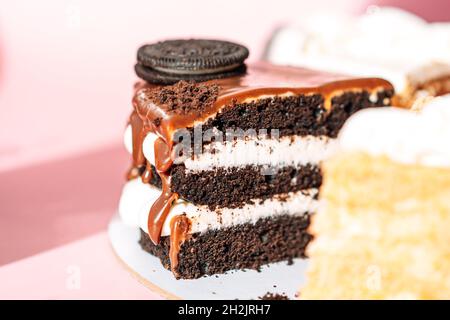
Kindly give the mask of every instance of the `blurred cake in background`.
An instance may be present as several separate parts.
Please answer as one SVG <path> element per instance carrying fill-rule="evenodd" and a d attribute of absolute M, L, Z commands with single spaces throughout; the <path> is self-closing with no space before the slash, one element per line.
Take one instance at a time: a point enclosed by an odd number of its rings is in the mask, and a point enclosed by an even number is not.
<path fill-rule="evenodd" d="M 266 59 L 274 63 L 307 67 L 334 72 L 342 72 L 360 76 L 375 76 L 385 78 L 394 84 L 397 98 L 394 102 L 396 106 L 410 107 L 416 99 L 426 96 L 439 96 L 450 92 L 450 23 L 429 23 L 414 15 L 402 10 L 388 7 L 372 7 L 366 14 L 360 17 L 333 15 L 312 16 L 308 19 L 302 21 L 300 25 L 281 28 L 273 36 L 266 51 Z"/>
<path fill-rule="evenodd" d="M 450 129 L 450 94 L 434 99 L 420 111 L 414 112 L 398 108 L 381 108 L 360 111 L 350 118 L 339 135 L 339 151 L 324 164 L 324 181 L 321 191 L 323 206 L 313 220 L 311 230 L 315 238 L 307 250 L 310 260 L 306 286 L 300 290 L 300 297 L 306 299 L 450 299 Z"/>

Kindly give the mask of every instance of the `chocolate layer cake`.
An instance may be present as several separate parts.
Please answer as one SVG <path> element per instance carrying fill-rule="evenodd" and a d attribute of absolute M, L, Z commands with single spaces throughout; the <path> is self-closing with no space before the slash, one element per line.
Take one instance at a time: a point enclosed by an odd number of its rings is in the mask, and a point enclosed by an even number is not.
<path fill-rule="evenodd" d="M 133 156 L 133 164 L 120 201 L 119 212 L 124 222 L 141 228 L 141 245 L 143 249 L 160 258 L 164 266 L 172 271 L 177 278 L 193 278 L 246 268 L 256 269 L 269 262 L 286 261 L 305 256 L 305 248 L 312 237 L 306 231 L 311 216 L 318 208 L 318 190 L 322 181 L 319 165 L 333 150 L 334 140 L 346 119 L 359 109 L 389 105 L 394 90 L 387 81 L 374 78 L 358 79 L 304 69 L 279 67 L 264 62 L 238 67 L 244 71 L 237 75 L 202 82 L 180 81 L 170 85 L 158 85 L 142 81 L 136 85 L 132 112 L 125 135 L 126 146 Z"/>

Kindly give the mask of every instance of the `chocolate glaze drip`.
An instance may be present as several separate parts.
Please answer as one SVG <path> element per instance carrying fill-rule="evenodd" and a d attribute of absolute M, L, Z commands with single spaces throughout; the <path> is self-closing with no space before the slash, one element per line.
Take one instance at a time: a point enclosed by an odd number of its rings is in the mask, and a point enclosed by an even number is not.
<path fill-rule="evenodd" d="M 171 264 L 171 269 L 173 273 L 177 276 L 176 269 L 178 265 L 178 256 L 182 243 L 187 240 L 189 236 L 190 222 L 189 218 L 184 215 L 179 215 L 172 218 L 170 225 L 171 230 L 169 256 Z"/>
<path fill-rule="evenodd" d="M 128 124 L 132 127 L 132 147 L 133 151 L 132 158 L 132 166 L 128 171 L 126 176 L 128 181 L 137 178 L 140 174 L 140 168 L 145 162 L 145 158 L 142 151 L 142 144 L 144 136 L 143 127 L 143 122 L 136 112 L 137 111 L 133 111 L 129 118 Z M 136 90 L 136 84 L 135 87 Z"/>
<path fill-rule="evenodd" d="M 142 149 L 143 141 L 148 132 L 152 132 L 159 137 L 155 142 L 155 154 L 156 170 L 162 181 L 162 193 L 150 209 L 148 220 L 148 229 L 150 238 L 155 244 L 159 243 L 162 228 L 173 202 L 178 199 L 178 194 L 171 192 L 170 183 L 170 176 L 167 172 L 172 164 L 173 138 L 175 132 L 179 129 L 193 127 L 195 123 L 203 122 L 218 112 L 224 107 L 233 103 L 240 103 L 263 96 L 310 94 L 321 94 L 324 98 L 325 108 L 329 110 L 331 106 L 331 99 L 335 96 L 348 91 L 362 91 L 393 90 L 392 85 L 385 80 L 376 78 L 356 79 L 347 76 L 314 71 L 305 69 L 275 66 L 265 63 L 259 63 L 248 67 L 247 74 L 234 77 L 204 82 L 200 85 L 219 86 L 215 102 L 202 108 L 202 112 L 195 111 L 182 113 L 174 112 L 154 103 L 151 98 L 153 93 L 161 87 L 142 82 L 135 86 L 136 91 L 133 100 L 134 111 L 130 118 L 133 140 L 133 164 L 136 169 L 146 164 Z M 178 250 L 181 242 L 185 236 L 183 232 L 187 229 L 188 217 L 174 219 L 171 240 L 171 254 L 172 266 L 176 268 Z M 151 177 L 149 167 L 143 173 L 143 181 L 149 181 Z"/>
<path fill-rule="evenodd" d="M 157 172 L 161 179 L 162 183 L 162 193 L 152 206 L 149 213 L 148 222 L 148 228 L 150 239 L 156 244 L 158 244 L 160 240 L 161 231 L 167 216 L 174 201 L 178 200 L 178 194 L 172 192 L 170 187 L 171 177 L 166 171 L 172 166 L 171 147 L 163 139 L 159 138 L 154 142 L 155 165 Z M 152 166 L 148 165 L 150 172 Z"/>
<path fill-rule="evenodd" d="M 141 176 L 142 182 L 147 184 L 148 183 L 151 181 L 153 176 L 151 164 L 148 162 L 147 161 L 145 168 L 145 169 Z"/>
<path fill-rule="evenodd" d="M 152 206 L 149 213 L 148 220 L 148 226 L 149 236 L 153 243 L 158 244 L 160 240 L 161 232 L 164 223 L 174 201 L 178 200 L 178 194 L 171 192 L 170 187 L 170 182 L 171 178 L 169 174 L 162 172 L 158 171 L 159 176 L 161 177 L 162 185 L 162 194 L 155 202 Z"/>
<path fill-rule="evenodd" d="M 157 138 L 154 144 L 155 164 L 155 165 L 159 173 L 160 172 L 166 172 L 171 166 L 173 162 L 173 160 L 171 156 L 172 152 L 172 143 L 168 144 L 161 138 Z"/>
<path fill-rule="evenodd" d="M 140 175 L 139 168 L 132 166 L 128 171 L 126 175 L 126 179 L 129 181 L 139 177 Z"/>
<path fill-rule="evenodd" d="M 143 141 L 147 132 L 144 130 L 143 120 L 139 116 L 136 111 L 133 111 L 130 117 L 129 123 L 130 123 L 132 130 L 132 138 L 133 160 L 133 166 L 137 168 L 141 166 L 145 163 L 145 158 L 142 149 L 143 145 Z"/>
<path fill-rule="evenodd" d="M 155 244 L 159 244 L 162 227 L 173 203 L 178 199 L 178 194 L 171 192 L 170 183 L 171 178 L 166 172 L 172 164 L 171 153 L 172 143 L 169 144 L 160 137 L 155 142 L 154 146 L 156 170 L 162 181 L 162 193 L 152 206 L 149 212 L 148 219 L 148 229 L 150 238 Z M 134 168 L 138 168 L 146 163 L 146 167 L 141 176 L 143 182 L 148 183 L 152 178 L 152 172 L 150 163 L 146 162 L 142 148 L 144 139 L 149 132 L 155 132 L 155 126 L 153 122 L 153 118 L 147 113 L 141 114 L 135 97 L 133 104 L 135 109 L 130 118 L 130 122 L 132 129 L 133 151 L 133 164 Z"/>

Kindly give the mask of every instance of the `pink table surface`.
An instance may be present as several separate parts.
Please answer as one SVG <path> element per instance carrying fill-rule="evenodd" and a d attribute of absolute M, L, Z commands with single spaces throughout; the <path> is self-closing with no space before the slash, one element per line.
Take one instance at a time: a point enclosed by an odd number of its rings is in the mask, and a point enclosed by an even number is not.
<path fill-rule="evenodd" d="M 158 295 L 153 293 L 132 276 L 118 260 L 113 252 L 106 232 L 101 232 L 95 235 L 23 260 L 6 265 L 0 268 L 0 299 L 161 299 Z"/>

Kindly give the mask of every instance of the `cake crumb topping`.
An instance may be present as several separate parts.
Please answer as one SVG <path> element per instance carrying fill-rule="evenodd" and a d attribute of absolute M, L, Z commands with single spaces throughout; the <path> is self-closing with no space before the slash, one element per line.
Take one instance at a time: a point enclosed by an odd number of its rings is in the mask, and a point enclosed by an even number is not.
<path fill-rule="evenodd" d="M 260 297 L 257 298 L 260 300 L 290 300 L 286 294 L 285 293 L 279 294 L 280 293 L 275 293 L 267 292 L 266 294 Z"/>
<path fill-rule="evenodd" d="M 173 85 L 155 88 L 147 92 L 147 98 L 167 112 L 172 114 L 183 115 L 195 113 L 200 114 L 213 105 L 218 96 L 219 90 L 219 86 L 216 84 L 197 83 L 190 81 L 180 81 Z"/>

